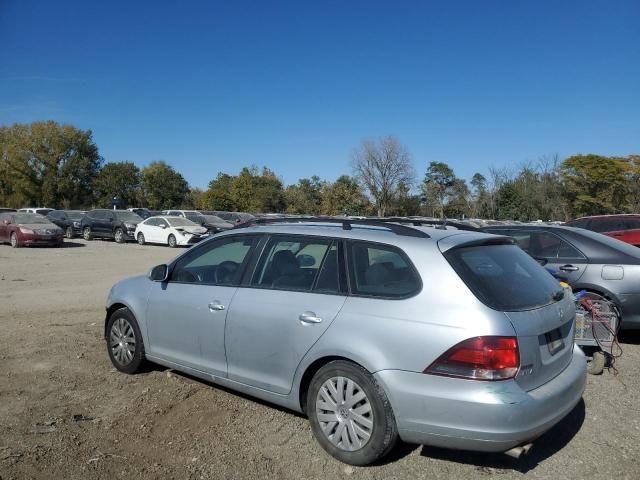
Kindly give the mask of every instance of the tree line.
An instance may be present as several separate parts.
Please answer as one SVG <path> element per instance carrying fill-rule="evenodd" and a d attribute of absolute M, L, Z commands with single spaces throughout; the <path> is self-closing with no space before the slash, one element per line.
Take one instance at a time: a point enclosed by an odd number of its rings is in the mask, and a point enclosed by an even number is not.
<path fill-rule="evenodd" d="M 365 140 L 354 150 L 351 160 L 351 175 L 344 174 L 332 182 L 313 175 L 287 187 L 270 168 L 245 167 L 236 175 L 219 172 L 205 190 L 190 186 L 183 176 L 166 162 L 156 161 L 141 169 L 132 162 L 105 162 L 101 156 L 91 131 L 47 121 L 0 127 L 0 206 L 19 208 L 25 206 L 47 206 L 55 208 L 109 208 L 115 195 L 124 207 L 142 206 L 156 210 L 176 208 L 325 215 L 423 215 L 452 218 L 471 217 L 519 220 L 566 220 L 577 216 L 610 213 L 638 212 L 640 205 L 640 156 L 612 157 L 589 154 L 572 156 L 561 161 L 557 156 L 547 156 L 514 168 L 491 168 L 485 173 L 476 172 L 469 181 L 457 176 L 449 164 L 433 161 L 428 163 L 421 178 L 416 175 L 409 149 L 392 136 L 374 140 Z"/>

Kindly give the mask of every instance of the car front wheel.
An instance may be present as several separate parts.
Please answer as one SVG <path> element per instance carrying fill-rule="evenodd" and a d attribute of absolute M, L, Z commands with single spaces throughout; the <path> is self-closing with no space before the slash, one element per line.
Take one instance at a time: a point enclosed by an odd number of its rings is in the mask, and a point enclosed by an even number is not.
<path fill-rule="evenodd" d="M 385 392 L 370 373 L 358 365 L 345 361 L 333 361 L 324 366 L 315 374 L 308 389 L 306 408 L 314 435 L 322 447 L 331 455 L 342 462 L 359 466 L 368 465 L 380 459 L 392 449 L 398 438 L 397 427 L 391 406 Z"/>
<path fill-rule="evenodd" d="M 174 248 L 177 246 L 177 242 L 176 237 L 172 234 L 170 234 L 168 238 L 168 243 L 169 247 Z"/>
<path fill-rule="evenodd" d="M 137 237 L 137 241 L 139 245 L 145 245 L 145 238 L 143 234 L 141 233 L 139 233 Z"/>
<path fill-rule="evenodd" d="M 74 237 L 73 227 L 69 226 L 67 226 L 65 230 L 65 237 L 68 239 L 73 239 Z"/>
<path fill-rule="evenodd" d="M 106 339 L 109 357 L 112 363 L 116 369 L 122 372 L 130 374 L 136 373 L 141 367 L 145 360 L 145 355 L 141 332 L 134 316 L 128 308 L 120 308 L 111 315 L 107 324 L 106 335 Z"/>
<path fill-rule="evenodd" d="M 92 235 L 91 228 L 87 226 L 83 228 L 83 239 L 88 241 L 91 240 L 92 240 Z"/>
<path fill-rule="evenodd" d="M 121 228 L 116 228 L 114 235 L 115 242 L 120 244 L 125 243 L 125 239 L 124 232 Z"/>
<path fill-rule="evenodd" d="M 21 245 L 16 233 L 14 232 L 12 232 L 10 236 L 10 243 L 13 248 L 19 248 L 22 246 Z"/>

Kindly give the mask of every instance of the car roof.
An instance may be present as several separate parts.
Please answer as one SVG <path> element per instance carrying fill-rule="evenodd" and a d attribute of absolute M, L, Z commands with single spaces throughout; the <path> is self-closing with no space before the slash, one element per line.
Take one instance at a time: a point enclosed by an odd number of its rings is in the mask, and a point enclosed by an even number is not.
<path fill-rule="evenodd" d="M 584 219 L 592 219 L 607 218 L 628 217 L 640 217 L 640 214 L 634 213 L 626 213 L 622 214 L 609 214 L 599 215 L 587 216 L 579 217 L 573 220 L 572 221 Z"/>
<path fill-rule="evenodd" d="M 263 225 L 252 224 L 217 234 L 216 237 L 240 234 L 284 234 L 314 236 L 349 239 L 390 244 L 398 246 L 416 246 L 423 247 L 430 244 L 435 246 L 440 240 L 447 238 L 448 249 L 456 244 L 488 239 L 496 236 L 481 232 L 472 232 L 454 229 L 441 230 L 433 227 L 417 226 L 406 226 L 428 235 L 424 237 L 419 237 L 395 233 L 384 225 L 369 225 L 353 223 L 350 229 L 344 229 L 340 219 L 334 223 L 328 222 L 317 223 L 312 221 L 304 222 L 297 222 L 293 218 L 291 222 L 267 223 Z"/>

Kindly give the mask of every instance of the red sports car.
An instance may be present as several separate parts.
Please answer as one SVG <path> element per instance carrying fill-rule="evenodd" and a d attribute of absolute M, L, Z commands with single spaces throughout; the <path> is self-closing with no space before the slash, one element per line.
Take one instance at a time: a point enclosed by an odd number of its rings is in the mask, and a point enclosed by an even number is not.
<path fill-rule="evenodd" d="M 0 213 L 0 243 L 9 242 L 13 248 L 17 248 L 23 246 L 40 245 L 61 246 L 63 242 L 64 231 L 41 215 L 32 213 L 10 212 L 5 213 Z"/>

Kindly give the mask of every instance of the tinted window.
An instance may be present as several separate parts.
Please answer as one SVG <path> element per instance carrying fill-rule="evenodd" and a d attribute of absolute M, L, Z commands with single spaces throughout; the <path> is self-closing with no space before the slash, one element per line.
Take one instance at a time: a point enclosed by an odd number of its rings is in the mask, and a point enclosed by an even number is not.
<path fill-rule="evenodd" d="M 326 293 L 341 293 L 340 282 L 340 274 L 337 245 L 334 243 L 330 248 L 326 254 L 315 285 L 314 291 Z"/>
<path fill-rule="evenodd" d="M 625 218 L 623 221 L 623 226 L 625 230 L 636 229 L 640 229 L 640 219 L 638 218 Z"/>
<path fill-rule="evenodd" d="M 127 222 L 138 223 L 142 221 L 142 218 L 138 215 L 132 212 L 128 211 L 116 211 L 115 215 L 117 219 L 123 222 Z"/>
<path fill-rule="evenodd" d="M 49 220 L 42 216 L 38 214 L 32 213 L 18 213 L 13 215 L 14 223 L 21 224 L 50 224 Z"/>
<path fill-rule="evenodd" d="M 352 294 L 390 298 L 396 298 L 405 297 L 415 293 L 420 289 L 421 282 L 413 267 L 401 251 L 394 247 L 362 242 L 350 242 L 349 247 L 349 265 L 351 289 Z"/>
<path fill-rule="evenodd" d="M 145 225 L 150 226 L 159 226 L 159 220 L 161 219 L 154 218 L 150 218 L 144 222 Z"/>
<path fill-rule="evenodd" d="M 555 234 L 548 232 L 527 230 L 506 230 L 499 233 L 509 235 L 516 240 L 518 246 L 527 253 L 535 258 L 543 258 L 547 259 L 560 258 L 570 258 L 577 259 L 585 257 L 579 251 Z"/>
<path fill-rule="evenodd" d="M 249 256 L 250 251 L 255 242 L 255 237 L 231 237 L 208 243 L 184 256 L 176 264 L 171 272 L 170 281 L 186 283 L 194 283 L 214 285 L 238 285 L 244 266 Z"/>
<path fill-rule="evenodd" d="M 294 236 L 290 237 L 274 237 L 268 242 L 251 284 L 256 286 L 292 290 L 308 291 L 312 289 L 322 263 L 331 244 L 331 240 Z"/>
<path fill-rule="evenodd" d="M 493 245 L 453 249 L 446 252 L 445 256 L 454 269 L 478 299 L 491 308 L 502 311 L 512 311 L 533 309 L 547 305 L 554 301 L 554 297 L 561 289 L 557 281 L 543 268 L 536 261 L 514 245 Z"/>

